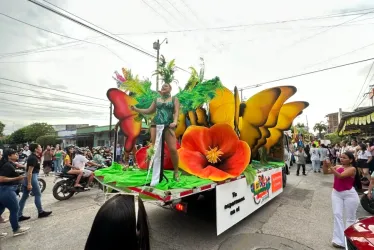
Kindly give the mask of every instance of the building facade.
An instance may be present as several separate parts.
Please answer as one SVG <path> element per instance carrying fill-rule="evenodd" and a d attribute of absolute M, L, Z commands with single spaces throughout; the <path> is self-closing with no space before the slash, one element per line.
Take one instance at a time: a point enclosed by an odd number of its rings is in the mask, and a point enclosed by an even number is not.
<path fill-rule="evenodd" d="M 327 124 L 328 130 L 327 128 L 327 133 L 333 133 L 337 131 L 341 118 L 346 115 L 350 114 L 350 112 L 344 112 L 340 109 L 339 108 L 339 112 L 327 114 L 325 117 L 327 118 Z"/>

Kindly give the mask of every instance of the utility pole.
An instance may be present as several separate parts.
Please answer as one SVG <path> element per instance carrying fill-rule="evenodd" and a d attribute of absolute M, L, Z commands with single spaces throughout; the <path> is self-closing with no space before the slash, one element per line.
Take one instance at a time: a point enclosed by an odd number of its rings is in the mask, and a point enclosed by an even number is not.
<path fill-rule="evenodd" d="M 240 89 L 240 94 L 241 92 L 240 96 L 241 94 L 241 103 L 243 100 L 243 89 Z"/>
<path fill-rule="evenodd" d="M 156 91 L 160 90 L 159 89 L 159 73 L 158 75 L 159 63 L 160 49 L 162 44 L 166 41 L 166 44 L 168 44 L 168 39 L 166 38 L 160 43 L 159 39 L 155 42 L 153 44 L 153 49 L 155 49 L 157 53 L 156 62 L 157 63 L 156 68 L 157 72 L 156 77 Z"/>
<path fill-rule="evenodd" d="M 109 133 L 109 145 L 111 148 L 112 144 L 112 115 L 113 111 L 112 113 L 113 106 L 111 102 L 110 105 L 110 118 Z"/>

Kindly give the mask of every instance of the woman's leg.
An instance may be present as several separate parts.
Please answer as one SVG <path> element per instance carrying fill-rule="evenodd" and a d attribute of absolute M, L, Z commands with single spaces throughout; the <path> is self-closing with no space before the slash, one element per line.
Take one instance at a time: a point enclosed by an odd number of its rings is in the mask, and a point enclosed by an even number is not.
<path fill-rule="evenodd" d="M 41 200 L 41 193 L 39 184 L 38 179 L 38 174 L 36 173 L 34 174 L 32 174 L 32 178 L 31 182 L 32 184 L 32 188 L 33 196 L 35 197 L 34 200 L 35 205 L 38 211 L 38 213 L 42 213 L 43 212 Z"/>
<path fill-rule="evenodd" d="M 174 175 L 177 180 L 178 177 L 179 157 L 176 147 L 176 139 L 174 131 L 170 129 L 167 129 L 165 132 L 165 140 L 168 146 L 169 151 L 173 166 L 174 170 Z"/>
<path fill-rule="evenodd" d="M 77 187 L 83 187 L 79 184 L 81 179 L 81 178 L 83 175 L 83 171 L 79 170 L 71 170 L 66 173 L 70 174 L 74 174 L 77 175 L 77 178 L 74 186 Z"/>
<path fill-rule="evenodd" d="M 150 138 L 152 145 L 154 145 L 156 137 L 156 127 L 151 127 L 150 130 L 150 134 L 151 138 Z"/>
<path fill-rule="evenodd" d="M 333 237 L 332 242 L 338 245 L 343 246 L 345 245 L 344 236 L 344 229 L 345 229 L 343 221 L 343 214 L 344 202 L 342 198 L 340 193 L 333 189 L 332 194 L 332 205 L 334 218 Z"/>
<path fill-rule="evenodd" d="M 9 220 L 12 227 L 13 232 L 17 231 L 20 228 L 18 220 L 19 205 L 18 201 L 17 196 L 14 190 L 12 190 L 9 186 L 9 188 L 1 190 L 2 194 L 1 195 L 1 201 L 2 205 L 9 209 L 10 213 L 10 215 Z"/>
<path fill-rule="evenodd" d="M 156 127 L 152 127 L 152 126 L 151 124 L 150 132 L 150 136 L 151 143 L 154 147 L 156 136 Z M 150 161 L 147 161 L 147 169 L 149 169 L 149 167 Z M 147 145 L 142 145 L 145 146 Z"/>
<path fill-rule="evenodd" d="M 352 190 L 345 191 L 344 208 L 346 216 L 346 223 L 345 228 L 349 227 L 350 226 L 356 222 L 356 214 L 360 200 L 358 195 L 354 188 L 350 189 Z"/>
<path fill-rule="evenodd" d="M 25 206 L 25 204 L 29 196 L 30 191 L 27 188 L 27 180 L 25 180 L 23 181 L 22 190 L 22 196 L 19 202 L 19 208 L 18 217 L 22 217 L 23 215 L 23 210 Z"/>

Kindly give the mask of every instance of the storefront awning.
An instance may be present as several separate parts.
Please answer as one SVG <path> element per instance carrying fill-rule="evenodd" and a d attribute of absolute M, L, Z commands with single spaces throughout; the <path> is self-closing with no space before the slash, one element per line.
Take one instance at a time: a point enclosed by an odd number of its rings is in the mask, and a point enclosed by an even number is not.
<path fill-rule="evenodd" d="M 338 134 L 341 136 L 348 135 L 353 135 L 357 134 L 369 136 L 373 134 L 374 134 L 374 107 L 368 107 L 370 108 L 365 108 L 349 114 L 350 115 L 343 116 L 339 124 L 338 130 Z"/>

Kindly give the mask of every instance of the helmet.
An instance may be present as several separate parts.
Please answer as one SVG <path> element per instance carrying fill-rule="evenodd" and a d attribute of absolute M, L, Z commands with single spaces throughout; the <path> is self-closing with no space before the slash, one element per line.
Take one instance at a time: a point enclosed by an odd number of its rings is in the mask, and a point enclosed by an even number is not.
<path fill-rule="evenodd" d="M 85 154 L 83 153 L 87 150 L 84 148 L 83 148 L 76 147 L 75 150 L 76 153 L 79 154 Z"/>
<path fill-rule="evenodd" d="M 66 151 L 67 151 L 72 148 L 75 148 L 75 145 L 69 145 L 66 147 Z"/>
<path fill-rule="evenodd" d="M 92 148 L 92 152 L 95 156 L 95 154 L 99 154 L 100 152 L 101 147 L 99 146 L 95 147 Z"/>

